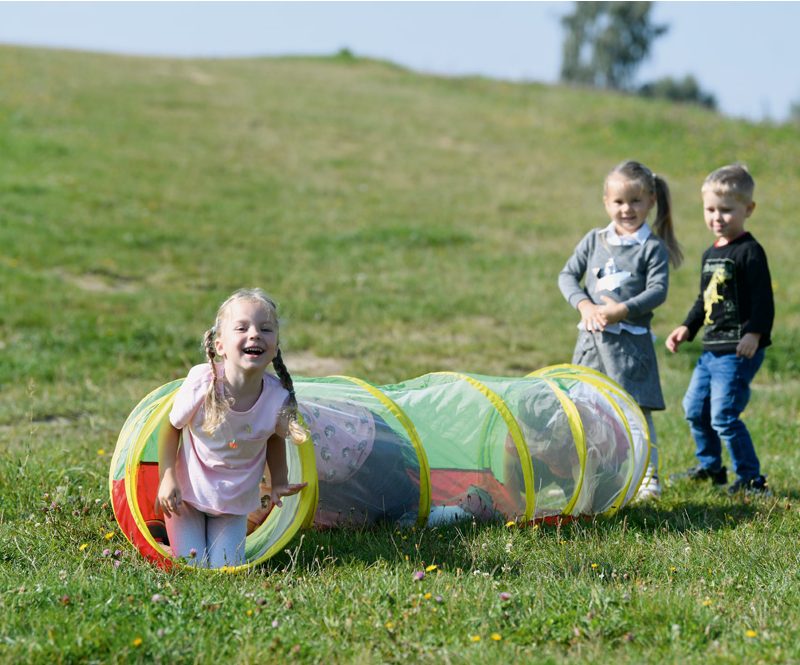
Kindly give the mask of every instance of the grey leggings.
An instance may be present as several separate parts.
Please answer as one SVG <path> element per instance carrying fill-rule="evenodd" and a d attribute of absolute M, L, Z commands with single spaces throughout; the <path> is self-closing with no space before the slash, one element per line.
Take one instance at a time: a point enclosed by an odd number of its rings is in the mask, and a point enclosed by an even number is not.
<path fill-rule="evenodd" d="M 647 466 L 652 468 L 657 476 L 659 463 L 656 431 L 654 425 L 651 409 L 643 408 L 642 410 L 648 426 L 650 440 L 651 444 L 650 453 L 650 458 Z"/>
<path fill-rule="evenodd" d="M 185 559 L 188 565 L 212 568 L 245 564 L 245 543 L 247 523 L 247 516 L 226 514 L 216 515 L 205 514 L 183 501 L 180 507 L 181 514 L 165 517 L 165 521 L 173 556 Z"/>

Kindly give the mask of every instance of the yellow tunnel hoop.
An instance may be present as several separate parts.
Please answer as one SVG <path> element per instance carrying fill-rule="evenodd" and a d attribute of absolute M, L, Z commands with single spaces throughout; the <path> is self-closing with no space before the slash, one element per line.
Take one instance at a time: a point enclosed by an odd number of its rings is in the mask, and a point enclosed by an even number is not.
<path fill-rule="evenodd" d="M 154 431 L 167 417 L 179 387 L 158 399 L 148 414 L 136 440 L 129 453 L 125 463 L 125 479 L 128 507 L 141 534 L 149 545 L 159 554 L 179 567 L 208 572 L 223 573 L 239 572 L 264 562 L 282 550 L 294 536 L 298 529 L 307 527 L 312 521 L 318 498 L 318 481 L 312 441 L 308 438 L 297 447 L 302 473 L 301 480 L 307 482 L 308 486 L 301 490 L 296 514 L 289 528 L 284 529 L 273 544 L 257 557 L 241 565 L 218 568 L 205 568 L 186 565 L 166 551 L 153 537 L 146 525 L 139 506 L 137 484 L 136 480 L 143 451 Z M 281 509 L 276 507 L 271 511 L 267 518 L 256 531 L 269 528 L 274 521 L 278 519 Z M 123 429 L 121 436 L 129 433 L 134 427 Z M 160 448 L 163 435 L 167 430 L 162 430 L 158 443 Z M 302 417 L 298 414 L 301 423 L 305 427 Z M 138 424 L 140 418 L 133 423 Z"/>
<path fill-rule="evenodd" d="M 577 381 L 584 382 L 596 388 L 607 397 L 609 403 L 621 421 L 624 427 L 631 446 L 630 452 L 632 460 L 631 469 L 624 486 L 619 496 L 605 512 L 601 513 L 605 516 L 610 516 L 616 513 L 624 504 L 636 467 L 635 457 L 636 453 L 633 443 L 633 435 L 627 417 L 615 399 L 609 399 L 606 393 L 618 393 L 622 388 L 608 377 L 594 370 L 581 366 L 565 364 L 540 369 L 528 375 L 541 376 L 573 378 Z M 649 453 L 649 436 L 648 439 L 648 455 Z"/>
<path fill-rule="evenodd" d="M 430 512 L 431 502 L 431 474 L 427 456 L 415 426 L 405 412 L 388 396 L 375 386 L 361 379 L 344 375 L 334 375 L 328 378 L 336 378 L 348 381 L 362 388 L 381 402 L 397 419 L 405 429 L 417 455 L 420 466 L 420 496 L 417 521 L 419 527 L 425 526 Z"/>
<path fill-rule="evenodd" d="M 572 496 L 562 512 L 570 516 L 580 496 L 585 476 L 587 450 L 586 446 L 585 433 L 580 415 L 575 405 L 558 385 L 544 376 L 539 376 L 532 372 L 528 377 L 536 377 L 543 381 L 551 390 L 555 394 L 566 414 L 580 464 L 579 478 Z"/>
<path fill-rule="evenodd" d="M 431 373 L 435 375 L 454 376 L 461 380 L 465 381 L 473 387 L 487 399 L 504 420 L 515 444 L 522 468 L 526 498 L 524 521 L 532 520 L 535 507 L 535 495 L 534 472 L 526 441 L 515 418 L 502 398 L 487 386 L 473 377 L 459 372 L 449 371 Z"/>

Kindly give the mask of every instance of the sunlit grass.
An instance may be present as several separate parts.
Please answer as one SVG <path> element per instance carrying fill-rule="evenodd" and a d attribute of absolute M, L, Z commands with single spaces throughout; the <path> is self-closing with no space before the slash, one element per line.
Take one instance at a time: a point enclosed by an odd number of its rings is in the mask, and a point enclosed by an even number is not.
<path fill-rule="evenodd" d="M 735 122 L 703 110 L 575 89 L 420 76 L 383 63 L 343 59 L 156 60 L 0 47 L 0 662 L 498 662 L 789 662 L 798 660 L 798 470 L 798 294 L 795 283 L 800 133 L 796 128 Z M 127 414 L 143 395 L 201 360 L 200 339 L 220 301 L 234 288 L 259 284 L 279 300 L 288 365 L 312 376 L 325 366 L 382 384 L 444 369 L 513 376 L 570 359 L 577 317 L 556 290 L 556 275 L 582 233 L 605 222 L 600 199 L 604 173 L 628 156 L 642 160 L 669 180 L 687 264 L 673 275 L 669 301 L 657 311 L 654 328 L 661 339 L 683 318 L 696 293 L 700 252 L 710 242 L 699 212 L 699 184 L 710 169 L 736 159 L 749 163 L 756 178 L 758 207 L 749 226 L 768 251 L 778 301 L 775 343 L 757 380 L 747 417 L 776 497 L 742 502 L 708 486 L 670 485 L 658 505 L 630 507 L 616 517 L 526 529 L 466 524 L 440 529 L 307 532 L 267 565 L 234 577 L 161 572 L 145 562 L 120 534 L 108 504 L 107 473 L 116 437 Z M 679 407 L 698 348 L 670 357 L 658 346 L 667 410 L 657 416 L 664 476 L 691 464 L 693 447 Z"/>

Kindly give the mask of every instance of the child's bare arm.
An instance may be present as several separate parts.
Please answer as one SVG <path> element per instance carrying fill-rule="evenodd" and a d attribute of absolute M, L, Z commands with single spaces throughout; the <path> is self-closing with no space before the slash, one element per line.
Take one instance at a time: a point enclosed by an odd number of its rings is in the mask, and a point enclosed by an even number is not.
<path fill-rule="evenodd" d="M 165 438 L 159 447 L 158 454 L 159 477 L 160 481 L 155 504 L 155 512 L 157 516 L 163 512 L 168 518 L 172 513 L 180 514 L 180 506 L 182 502 L 182 494 L 175 475 L 175 466 L 180 437 L 180 431 L 170 424 Z"/>
<path fill-rule="evenodd" d="M 272 435 L 267 443 L 267 464 L 270 476 L 270 500 L 278 507 L 282 506 L 281 497 L 295 494 L 305 487 L 308 483 L 291 484 L 288 481 L 288 468 L 286 460 L 286 444 L 284 439 L 278 435 Z"/>

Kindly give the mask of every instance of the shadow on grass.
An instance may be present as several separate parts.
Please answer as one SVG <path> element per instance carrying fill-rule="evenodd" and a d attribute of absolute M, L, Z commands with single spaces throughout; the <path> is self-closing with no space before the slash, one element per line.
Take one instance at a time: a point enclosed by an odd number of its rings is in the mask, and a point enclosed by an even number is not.
<path fill-rule="evenodd" d="M 402 528 L 387 524 L 361 529 L 335 529 L 305 532 L 301 542 L 295 541 L 291 549 L 271 560 L 271 565 L 283 568 L 288 565 L 307 572 L 359 562 L 367 567 L 408 563 L 418 569 L 427 564 L 446 561 L 449 569 L 471 570 L 479 560 L 482 571 L 488 561 L 501 561 L 504 557 L 502 549 L 509 528 L 497 523 L 462 522 L 450 525 L 427 528 Z M 734 530 L 739 524 L 766 519 L 774 509 L 784 510 L 786 497 L 750 499 L 742 497 L 730 498 L 722 494 L 705 500 L 699 498 L 647 504 L 633 504 L 611 517 L 589 517 L 553 524 L 541 524 L 520 529 L 537 529 L 537 538 L 552 542 L 579 544 L 589 539 L 593 541 L 618 540 L 620 533 L 663 534 L 667 533 L 680 534 Z M 480 553 L 481 547 L 488 547 L 499 551 Z M 535 547 L 537 541 L 531 540 L 531 546 Z"/>

